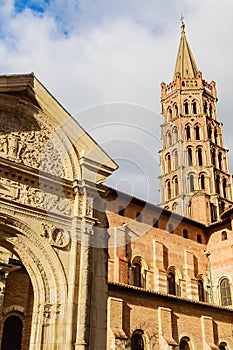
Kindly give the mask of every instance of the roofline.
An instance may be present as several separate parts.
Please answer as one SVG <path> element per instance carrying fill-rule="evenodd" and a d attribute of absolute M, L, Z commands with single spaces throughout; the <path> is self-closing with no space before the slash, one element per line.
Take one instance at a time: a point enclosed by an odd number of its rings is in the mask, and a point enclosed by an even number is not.
<path fill-rule="evenodd" d="M 119 197 L 119 193 L 122 197 L 126 197 L 129 201 L 130 198 L 130 202 L 138 203 L 138 204 L 143 206 L 147 206 L 152 209 L 158 211 L 156 212 L 162 213 L 166 216 L 169 217 L 172 215 L 174 219 L 176 219 L 183 222 L 192 224 L 202 229 L 207 229 L 210 227 L 209 226 L 189 218 L 165 209 L 151 202 L 147 202 L 147 201 L 141 198 L 134 196 L 131 195 L 127 193 L 116 189 L 110 186 L 104 185 L 106 186 L 106 190 L 109 190 L 114 194 Z"/>
<path fill-rule="evenodd" d="M 197 305 L 208 308 L 218 309 L 222 311 L 226 311 L 232 313 L 233 313 L 233 310 L 226 307 L 213 304 L 209 304 L 207 303 L 189 299 L 188 298 L 180 297 L 173 295 L 146 289 L 116 282 L 108 282 L 108 289 L 117 289 L 133 291 L 143 295 L 147 294 L 149 296 L 156 296 L 167 299 L 174 300 L 186 303 Z"/>

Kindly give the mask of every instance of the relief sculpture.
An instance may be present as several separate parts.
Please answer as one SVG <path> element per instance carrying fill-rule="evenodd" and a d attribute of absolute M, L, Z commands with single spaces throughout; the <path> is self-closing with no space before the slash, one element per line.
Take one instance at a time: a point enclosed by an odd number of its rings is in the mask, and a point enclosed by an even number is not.
<path fill-rule="evenodd" d="M 21 116 L 17 117 L 6 112 L 1 111 L 0 114 L 1 119 L 0 130 L 0 156 L 7 159 L 23 164 L 27 166 L 41 170 L 57 176 L 64 176 L 64 170 L 61 157 L 57 149 L 58 140 L 56 140 L 56 134 L 52 134 L 44 125 L 40 124 L 34 119 L 31 120 Z"/>
<path fill-rule="evenodd" d="M 58 228 L 53 226 L 47 225 L 49 224 L 42 223 L 42 232 L 41 236 L 48 240 L 49 243 L 53 246 L 61 249 L 67 247 L 70 241 L 70 233 L 66 230 L 62 228 Z"/>

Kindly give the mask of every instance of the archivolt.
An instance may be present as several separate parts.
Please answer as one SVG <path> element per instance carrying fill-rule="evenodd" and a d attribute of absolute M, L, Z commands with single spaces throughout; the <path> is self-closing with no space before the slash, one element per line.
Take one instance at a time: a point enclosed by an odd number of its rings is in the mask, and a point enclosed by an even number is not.
<path fill-rule="evenodd" d="M 67 286 L 65 275 L 61 264 L 52 247 L 44 239 L 34 232 L 31 228 L 20 221 L 4 214 L 4 216 L 0 216 L 0 245 L 1 245 L 18 255 L 28 272 L 31 279 L 35 295 L 35 303 L 37 298 L 38 305 L 47 304 L 64 304 L 66 300 L 67 290 L 66 286 Z"/>

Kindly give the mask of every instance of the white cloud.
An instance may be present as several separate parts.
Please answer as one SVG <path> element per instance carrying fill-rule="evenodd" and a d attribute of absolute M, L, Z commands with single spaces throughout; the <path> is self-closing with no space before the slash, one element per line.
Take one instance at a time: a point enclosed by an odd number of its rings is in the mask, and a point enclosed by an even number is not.
<path fill-rule="evenodd" d="M 89 0 L 71 1 L 57 0 L 51 1 L 45 12 L 39 15 L 28 8 L 20 13 L 15 13 L 12 0 L 10 1 L 0 1 L 1 18 L 0 47 L 0 73 L 17 73 L 34 71 L 36 75 L 42 82 L 61 102 L 69 110 L 75 114 L 92 106 L 112 102 L 130 103 L 154 109 L 157 113 L 160 109 L 160 84 L 162 80 L 168 82 L 172 79 L 180 33 L 179 19 L 182 12 L 185 16 L 187 37 L 199 67 L 207 80 L 216 80 L 220 99 L 219 104 L 219 119 L 225 123 L 224 134 L 230 148 L 232 126 L 231 105 L 233 49 L 231 43 L 233 24 L 231 16 L 233 9 L 233 3 L 224 0 L 220 3 L 216 1 L 204 0 L 200 3 L 192 0 L 169 0 L 127 1 Z M 97 113 L 87 122 L 86 115 L 83 111 L 77 117 L 81 124 L 90 129 L 91 125 L 101 124 L 104 118 Z M 147 131 L 156 128 L 155 134 L 159 133 L 159 125 L 162 119 L 156 118 L 156 124 L 151 124 L 151 118 L 141 117 Z M 107 134 L 92 131 L 100 143 L 104 143 Z M 107 118 L 111 121 L 119 120 L 119 115 L 110 112 Z M 153 149 L 154 154 L 158 151 L 158 144 L 144 142 Z M 129 175 L 133 179 L 131 172 L 122 166 L 122 176 Z M 133 119 L 128 113 L 126 118 Z M 151 165 L 147 160 L 146 168 Z M 112 149 L 112 155 L 117 156 Z M 134 122 L 138 122 L 135 116 Z"/>

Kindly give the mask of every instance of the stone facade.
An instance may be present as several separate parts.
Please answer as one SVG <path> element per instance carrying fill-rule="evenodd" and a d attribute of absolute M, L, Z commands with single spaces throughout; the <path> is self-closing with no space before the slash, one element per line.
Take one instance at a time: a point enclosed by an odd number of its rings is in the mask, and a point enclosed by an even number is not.
<path fill-rule="evenodd" d="M 33 75 L 0 76 L 0 114 L 1 118 L 0 135 L 0 234 L 1 297 L 0 330 L 2 342 L 1 349 L 88 349 L 92 343 L 93 349 L 106 349 L 106 311 L 107 295 L 106 272 L 106 252 L 95 245 L 95 241 L 105 240 L 106 229 L 94 233 L 94 224 L 103 225 L 100 220 L 94 217 L 94 201 L 99 199 L 98 191 L 102 191 L 101 184 L 117 166 L 80 127 Z M 99 298 L 100 292 L 103 296 L 101 304 Z"/>

